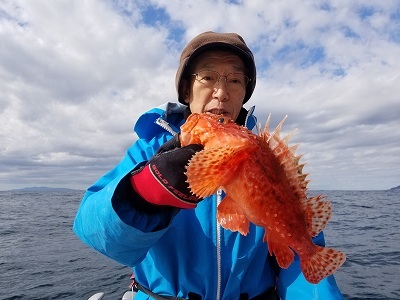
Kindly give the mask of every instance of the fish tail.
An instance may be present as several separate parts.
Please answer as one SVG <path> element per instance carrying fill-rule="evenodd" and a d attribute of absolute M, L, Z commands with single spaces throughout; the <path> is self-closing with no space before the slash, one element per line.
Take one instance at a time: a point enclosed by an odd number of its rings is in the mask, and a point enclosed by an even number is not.
<path fill-rule="evenodd" d="M 301 260 L 301 268 L 304 275 L 307 281 L 315 284 L 324 278 L 332 274 L 343 264 L 346 259 L 345 254 L 339 251 L 334 249 L 317 246 L 317 252 L 309 258 L 305 260 Z"/>

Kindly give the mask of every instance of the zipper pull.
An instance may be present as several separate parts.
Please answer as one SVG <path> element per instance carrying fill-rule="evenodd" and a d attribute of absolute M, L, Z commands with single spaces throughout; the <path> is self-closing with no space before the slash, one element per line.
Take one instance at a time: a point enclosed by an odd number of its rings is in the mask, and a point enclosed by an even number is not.
<path fill-rule="evenodd" d="M 164 129 L 170 133 L 174 136 L 178 134 L 176 131 L 174 131 L 167 121 L 166 121 L 160 117 L 156 119 L 155 123 L 160 126 Z"/>

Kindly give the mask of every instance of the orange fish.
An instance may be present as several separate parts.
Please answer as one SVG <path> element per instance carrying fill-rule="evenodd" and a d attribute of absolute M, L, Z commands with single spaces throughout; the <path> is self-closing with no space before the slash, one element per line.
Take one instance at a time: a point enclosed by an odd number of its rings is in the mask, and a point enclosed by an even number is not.
<path fill-rule="evenodd" d="M 346 258 L 344 253 L 330 248 L 321 247 L 313 243 L 312 238 L 320 233 L 331 217 L 331 203 L 322 196 L 307 197 L 307 174 L 302 174 L 303 164 L 299 164 L 300 156 L 294 155 L 298 145 L 289 147 L 288 141 L 293 132 L 285 138 L 280 139 L 280 131 L 285 118 L 279 124 L 274 132 L 270 133 L 268 128 L 270 118 L 268 118 L 264 131 L 258 136 L 246 128 L 236 124 L 230 119 L 222 115 L 204 114 L 191 114 L 181 128 L 180 140 L 183 146 L 196 143 L 204 145 L 204 149 L 196 153 L 189 162 L 186 173 L 191 191 L 200 198 L 215 194 L 220 188 L 227 194 L 219 205 L 217 211 L 217 219 L 221 226 L 232 231 L 238 231 L 244 235 L 248 234 L 250 222 L 265 229 L 264 242 L 267 242 L 269 253 L 275 256 L 280 268 L 287 268 L 294 260 L 294 251 L 298 254 L 303 274 L 309 282 L 316 283 L 333 273 L 343 264 Z"/>

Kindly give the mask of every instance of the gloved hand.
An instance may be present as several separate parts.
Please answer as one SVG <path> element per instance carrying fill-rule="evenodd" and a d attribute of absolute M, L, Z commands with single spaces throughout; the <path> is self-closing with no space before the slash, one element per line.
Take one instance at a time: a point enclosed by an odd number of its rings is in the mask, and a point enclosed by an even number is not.
<path fill-rule="evenodd" d="M 202 150 L 204 146 L 197 144 L 189 145 L 181 148 L 178 134 L 170 140 L 160 147 L 158 151 L 148 162 L 142 169 L 133 172 L 131 176 L 131 183 L 134 190 L 144 199 L 148 202 L 158 205 L 166 205 L 181 208 L 194 208 L 201 199 L 191 193 L 187 182 L 187 178 L 185 174 L 186 170 L 185 167 L 192 156 L 198 151 Z"/>

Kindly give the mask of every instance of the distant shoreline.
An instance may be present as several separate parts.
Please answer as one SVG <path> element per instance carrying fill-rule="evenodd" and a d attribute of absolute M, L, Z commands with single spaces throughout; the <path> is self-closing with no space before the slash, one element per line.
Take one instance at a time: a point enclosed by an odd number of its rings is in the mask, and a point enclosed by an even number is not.
<path fill-rule="evenodd" d="M 55 188 L 47 187 L 41 186 L 43 187 L 27 187 L 16 189 L 12 189 L 7 191 L 18 192 L 60 192 L 77 191 L 84 191 L 82 190 L 66 188 Z"/>
<path fill-rule="evenodd" d="M 66 192 L 70 191 L 71 192 L 76 191 L 80 191 L 81 192 L 85 190 L 66 188 L 55 188 L 43 186 L 34 186 L 32 187 L 27 187 L 16 189 L 5 190 L 2 192 L 6 191 L 17 192 Z M 395 187 L 385 190 L 376 190 L 379 191 L 400 191 L 400 184 L 399 186 Z M 311 192 L 325 191 L 323 190 L 316 189 L 314 190 L 308 190 Z M 355 190 L 353 191 L 357 191 L 359 190 Z M 348 190 L 351 191 L 353 190 Z M 370 191 L 372 190 L 367 190 Z"/>

